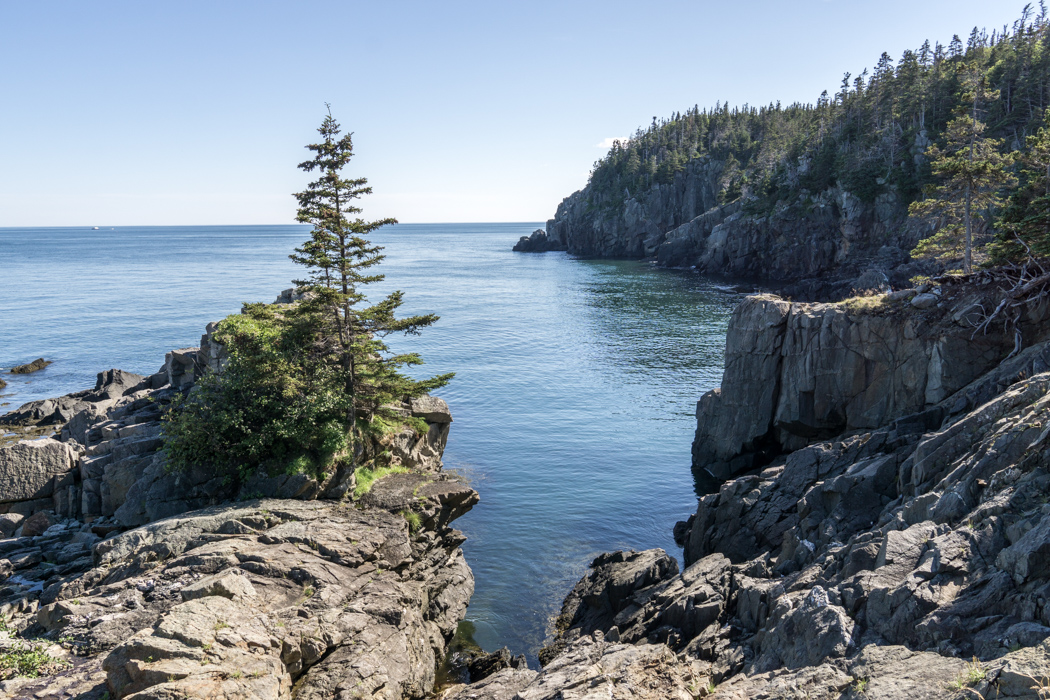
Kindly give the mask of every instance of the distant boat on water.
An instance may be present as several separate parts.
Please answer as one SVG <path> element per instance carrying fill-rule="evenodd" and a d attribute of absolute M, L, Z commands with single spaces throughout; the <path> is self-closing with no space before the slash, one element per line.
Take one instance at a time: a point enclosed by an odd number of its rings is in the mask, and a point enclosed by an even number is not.
<path fill-rule="evenodd" d="M 93 230 L 99 230 L 99 227 L 95 226 L 94 228 L 93 226 Z"/>

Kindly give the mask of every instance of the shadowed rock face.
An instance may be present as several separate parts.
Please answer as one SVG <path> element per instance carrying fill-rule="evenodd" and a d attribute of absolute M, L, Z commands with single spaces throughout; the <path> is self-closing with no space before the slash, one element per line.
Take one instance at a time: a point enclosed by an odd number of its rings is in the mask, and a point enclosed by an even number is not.
<path fill-rule="evenodd" d="M 566 250 L 566 246 L 564 242 L 556 238 L 549 236 L 547 232 L 542 229 L 538 229 L 529 236 L 522 236 L 514 246 L 512 251 L 519 252 L 539 252 L 562 251 Z"/>

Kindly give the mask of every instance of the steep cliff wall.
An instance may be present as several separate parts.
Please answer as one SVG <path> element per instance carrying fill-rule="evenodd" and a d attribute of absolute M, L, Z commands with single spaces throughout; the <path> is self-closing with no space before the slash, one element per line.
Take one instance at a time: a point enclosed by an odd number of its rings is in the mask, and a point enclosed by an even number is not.
<path fill-rule="evenodd" d="M 547 225 L 547 236 L 564 244 L 572 255 L 611 257 L 654 257 L 662 266 L 689 267 L 711 274 L 793 285 L 790 292 L 810 298 L 841 298 L 852 290 L 877 288 L 888 282 L 900 287 L 919 272 L 929 272 L 928 264 L 911 263 L 908 255 L 923 233 L 907 219 L 907 206 L 891 188 L 868 203 L 837 186 L 815 194 L 802 190 L 795 199 L 778 203 L 771 211 L 756 214 L 745 199 L 721 206 L 717 199 L 723 164 L 704 156 L 691 161 L 669 184 L 658 184 L 634 197 L 622 192 L 613 197 L 591 191 L 590 186 L 564 199 Z M 876 283 L 857 279 L 866 272 Z"/>
<path fill-rule="evenodd" d="M 657 184 L 636 198 L 619 193 L 607 196 L 597 195 L 588 187 L 569 196 L 559 205 L 555 217 L 546 223 L 548 236 L 565 243 L 569 253 L 577 255 L 613 257 L 650 257 L 664 241 L 666 233 L 690 221 L 717 206 L 718 180 L 724 164 L 707 158 L 693 160 L 670 184 Z"/>
<path fill-rule="evenodd" d="M 995 308 L 995 290 L 947 286 L 862 298 L 834 304 L 801 304 L 766 296 L 748 297 L 734 312 L 727 335 L 725 369 L 721 387 L 704 395 L 697 404 L 697 432 L 693 447 L 693 464 L 721 480 L 768 462 L 774 456 L 842 432 L 876 428 L 913 413 L 926 429 L 937 427 L 947 414 L 935 405 L 999 363 L 1015 347 L 1013 334 L 975 332 L 974 321 L 980 309 Z M 1022 323 L 1028 343 L 1041 341 L 1048 335 L 1041 322 L 1050 315 L 1044 302 L 1029 308 Z M 956 412 L 968 408 L 965 403 L 950 408 Z"/>

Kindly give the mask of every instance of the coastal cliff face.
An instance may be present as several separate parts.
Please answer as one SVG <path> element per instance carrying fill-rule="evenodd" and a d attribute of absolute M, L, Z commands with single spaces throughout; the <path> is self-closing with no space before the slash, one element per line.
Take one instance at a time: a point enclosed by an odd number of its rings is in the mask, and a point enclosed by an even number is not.
<path fill-rule="evenodd" d="M 402 411 L 427 423 L 425 434 L 407 428 L 374 446 L 406 471 L 379 478 L 352 503 L 345 497 L 354 487 L 354 474 L 337 472 L 321 480 L 305 474 L 262 475 L 235 488 L 205 465 L 177 473 L 166 469 L 159 420 L 174 396 L 191 389 L 206 367 L 221 370 L 224 351 L 212 340 L 213 323 L 198 347 L 168 352 L 163 369 L 148 378 L 113 369 L 100 374 L 95 389 L 26 405 L 0 418 L 12 430 L 49 436 L 0 445 L 0 600 L 0 696 L 16 698 L 273 698 L 423 698 L 434 690 L 437 672 L 473 592 L 473 577 L 460 548 L 465 538 L 450 525 L 479 501 L 475 490 L 441 471 L 441 458 L 452 419 L 446 402 L 428 395 L 404 404 Z"/>
<path fill-rule="evenodd" d="M 566 244 L 569 254 L 591 256 L 618 257 L 644 257 L 653 255 L 664 239 L 664 234 L 692 220 L 717 206 L 718 179 L 724 164 L 703 157 L 694 161 L 668 185 L 657 184 L 639 196 L 613 201 L 592 194 L 588 187 L 564 199 L 558 207 L 555 217 L 547 222 L 547 236 Z"/>
<path fill-rule="evenodd" d="M 697 405 L 697 432 L 693 447 L 693 469 L 704 469 L 720 480 L 767 463 L 774 456 L 847 431 L 877 428 L 910 414 L 918 429 L 935 428 L 945 416 L 973 405 L 964 395 L 948 408 L 937 407 L 944 398 L 958 391 L 997 364 L 1015 347 L 1013 334 L 977 332 L 974 324 L 982 310 L 996 307 L 995 292 L 984 288 L 955 288 L 947 285 L 855 299 L 838 304 L 798 304 L 767 296 L 749 297 L 735 309 L 728 330 L 722 386 L 704 395 Z M 1047 339 L 1044 321 L 1050 316 L 1050 308 L 1043 302 L 1027 309 L 1022 326 L 1029 343 Z"/>
<path fill-rule="evenodd" d="M 692 160 L 667 184 L 655 184 L 643 193 L 614 200 L 585 188 L 564 199 L 546 228 L 549 239 L 563 243 L 570 254 L 585 256 L 655 258 L 659 264 L 671 267 L 690 267 L 709 274 L 764 281 L 787 287 L 790 293 L 809 298 L 841 298 L 854 289 L 881 289 L 890 284 L 905 286 L 908 279 L 928 269 L 924 264 L 909 262 L 908 252 L 915 246 L 923 232 L 908 220 L 906 203 L 890 188 L 868 203 L 837 187 L 814 193 L 803 191 L 791 202 L 778 202 L 772 210 L 761 214 L 749 213 L 742 199 L 722 206 L 717 200 L 724 163 L 705 157 Z M 804 167 L 793 170 L 796 179 Z"/>

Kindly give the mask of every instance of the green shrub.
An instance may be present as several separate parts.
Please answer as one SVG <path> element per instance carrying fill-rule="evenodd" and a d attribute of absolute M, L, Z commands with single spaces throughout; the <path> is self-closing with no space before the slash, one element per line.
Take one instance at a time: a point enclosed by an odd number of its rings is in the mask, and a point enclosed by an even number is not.
<path fill-rule="evenodd" d="M 409 527 L 409 533 L 414 534 L 420 530 L 422 526 L 422 516 L 416 512 L 408 510 L 402 510 L 400 514 L 404 517 Z"/>
<path fill-rule="evenodd" d="M 18 676 L 34 678 L 53 673 L 67 665 L 64 661 L 55 658 L 47 654 L 42 645 L 23 642 L 19 642 L 0 653 L 0 680 Z"/>
<path fill-rule="evenodd" d="M 273 305 L 247 304 L 242 313 L 222 320 L 213 338 L 227 349 L 228 359 L 221 374 L 208 373 L 187 396 L 177 397 L 164 419 L 163 432 L 169 468 L 177 470 L 200 464 L 213 465 L 233 481 L 241 481 L 262 467 L 269 472 L 305 473 L 320 476 L 348 453 L 350 445 L 348 425 L 352 407 L 331 365 L 310 354 L 318 335 L 310 316 L 284 306 L 279 312 Z"/>

